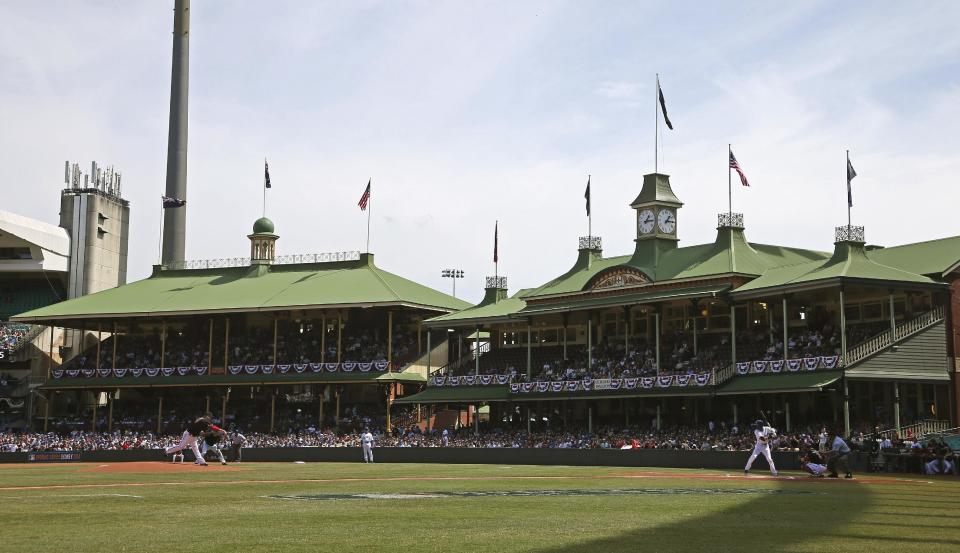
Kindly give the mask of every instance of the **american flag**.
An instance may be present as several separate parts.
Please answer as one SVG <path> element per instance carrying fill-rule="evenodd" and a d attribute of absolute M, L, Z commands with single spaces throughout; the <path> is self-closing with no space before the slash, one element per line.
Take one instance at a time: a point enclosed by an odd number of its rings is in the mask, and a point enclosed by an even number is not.
<path fill-rule="evenodd" d="M 367 209 L 371 194 L 371 185 L 372 179 L 370 179 L 363 194 L 358 202 L 358 206 L 360 207 L 361 211 L 365 211 Z"/>
<path fill-rule="evenodd" d="M 731 150 L 729 153 L 729 167 L 735 170 L 738 174 L 740 178 L 742 185 L 749 187 L 750 185 L 740 166 Z"/>

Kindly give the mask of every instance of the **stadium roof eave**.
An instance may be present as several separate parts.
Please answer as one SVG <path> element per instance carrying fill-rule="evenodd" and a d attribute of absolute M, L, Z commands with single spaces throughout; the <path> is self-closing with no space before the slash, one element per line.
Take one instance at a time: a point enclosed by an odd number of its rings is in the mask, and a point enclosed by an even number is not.
<path fill-rule="evenodd" d="M 375 384 L 389 382 L 420 384 L 427 382 L 422 375 L 411 372 L 385 372 L 375 374 L 371 373 L 359 374 L 334 373 L 319 375 L 315 374 L 279 375 L 223 375 L 155 377 L 106 377 L 51 379 L 41 386 L 40 390 L 103 390 L 119 388 L 175 388 L 241 386 L 263 386 L 317 384 Z"/>
<path fill-rule="evenodd" d="M 744 277 L 755 278 L 759 275 L 745 273 L 731 272 L 723 272 L 725 273 L 709 274 L 673 279 L 668 279 L 653 281 L 647 283 L 619 288 L 618 291 L 625 292 L 643 292 L 646 288 L 657 286 L 672 285 L 694 283 L 701 283 L 708 281 L 727 279 L 738 277 Z M 574 295 L 588 293 L 591 291 L 582 289 L 575 291 L 561 293 L 541 295 L 530 295 L 524 296 L 523 300 L 533 300 L 539 302 L 543 300 L 548 300 L 568 298 Z M 633 266 L 626 263 L 609 267 L 608 269 L 614 269 L 622 267 L 637 269 Z"/>
<path fill-rule="evenodd" d="M 612 390 L 579 392 L 511 393 L 508 386 L 468 386 L 464 387 L 430 387 L 419 393 L 397 399 L 393 403 L 412 404 L 498 402 L 523 402 L 548 400 L 555 401 L 642 397 L 709 396 L 712 392 L 712 387 L 699 388 L 693 387 L 677 387 L 636 390 Z"/>
<path fill-rule="evenodd" d="M 825 373 L 821 371 L 780 374 L 771 374 L 740 376 L 736 376 L 726 382 L 716 391 L 716 395 L 726 395 L 782 393 L 819 392 L 843 377 L 843 372 L 838 370 Z"/>
<path fill-rule="evenodd" d="M 115 313 L 83 313 L 59 315 L 50 317 L 30 317 L 22 314 L 11 317 L 11 321 L 30 323 L 48 323 L 67 320 L 160 318 L 183 316 L 256 312 L 278 312 L 296 310 L 311 310 L 357 308 L 390 307 L 405 307 L 447 313 L 452 313 L 456 311 L 445 307 L 433 306 L 403 301 L 376 302 L 277 306 L 196 310 L 162 311 Z"/>
<path fill-rule="evenodd" d="M 423 326 L 429 328 L 458 327 L 466 327 L 481 326 L 500 323 L 508 324 L 517 322 L 517 318 L 507 315 L 497 316 L 471 318 L 467 317 L 450 320 L 434 318 L 423 321 Z"/>
<path fill-rule="evenodd" d="M 760 298 L 765 297 L 834 287 L 846 284 L 855 284 L 888 287 L 893 286 L 899 289 L 924 290 L 946 288 L 948 284 L 936 282 L 925 283 L 880 279 L 874 279 L 837 276 L 822 279 L 793 283 L 774 284 L 760 288 L 755 288 L 739 291 L 735 289 L 730 291 L 730 296 L 735 300 Z"/>
<path fill-rule="evenodd" d="M 696 297 L 718 297 L 729 289 L 729 283 L 722 283 L 709 286 L 704 286 L 643 292 L 641 288 L 630 294 L 617 295 L 600 298 L 585 298 L 564 303 L 529 306 L 518 312 L 517 316 L 530 316 L 534 315 L 558 313 L 616 306 L 626 304 L 636 305 L 667 300 L 672 300 Z"/>

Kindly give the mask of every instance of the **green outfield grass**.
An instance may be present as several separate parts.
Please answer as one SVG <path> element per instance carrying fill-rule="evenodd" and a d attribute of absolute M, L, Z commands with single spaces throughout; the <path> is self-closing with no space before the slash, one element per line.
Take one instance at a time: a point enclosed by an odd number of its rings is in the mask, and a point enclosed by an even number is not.
<path fill-rule="evenodd" d="M 133 465 L 144 472 L 105 472 L 121 465 L 74 464 L 0 466 L 0 501 L 3 506 L 1 552 L 144 552 L 185 553 L 194 551 L 255 552 L 374 551 L 597 552 L 618 551 L 871 551 L 944 551 L 960 547 L 960 481 L 954 478 L 862 476 L 852 481 L 812 481 L 798 474 L 775 480 L 724 472 L 651 469 L 466 465 L 252 463 L 223 468 L 179 467 L 175 473 L 159 472 L 171 467 L 160 463 Z M 348 498 L 358 494 L 375 494 L 370 498 Z"/>

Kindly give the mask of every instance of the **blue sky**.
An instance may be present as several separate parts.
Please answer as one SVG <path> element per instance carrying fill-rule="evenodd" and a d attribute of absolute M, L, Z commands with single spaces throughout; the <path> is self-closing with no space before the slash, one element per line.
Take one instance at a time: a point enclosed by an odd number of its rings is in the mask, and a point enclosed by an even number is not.
<path fill-rule="evenodd" d="M 467 270 L 457 294 L 475 301 L 482 295 L 483 276 L 491 273 L 493 221 L 500 219 L 501 266 L 512 290 L 539 284 L 566 270 L 575 259 L 577 238 L 587 233 L 582 196 L 587 174 L 593 174 L 594 233 L 602 236 L 607 256 L 632 252 L 635 220 L 628 204 L 638 194 L 643 174 L 653 171 L 654 75 L 659 71 L 675 131 L 661 130 L 661 165 L 685 205 L 678 217 L 681 245 L 712 241 L 717 213 L 726 210 L 726 144 L 730 142 L 753 187 L 734 189 L 734 210 L 744 212 L 751 241 L 830 250 L 834 226 L 846 223 L 844 150 L 849 148 L 859 176 L 855 181 L 853 223 L 866 226 L 868 242 L 890 245 L 960 234 L 954 215 L 960 164 L 960 4 L 954 2 L 648 3 L 630 2 L 194 2 L 192 15 L 187 257 L 196 259 L 247 255 L 248 228 L 261 212 L 262 158 L 269 157 L 273 183 L 267 213 L 277 224 L 280 254 L 364 249 L 366 218 L 355 205 L 368 178 L 373 177 L 373 250 L 381 267 L 444 290 L 440 269 L 453 266 Z M 129 279 L 144 278 L 157 259 L 158 199 L 164 188 L 173 0 L 153 2 L 0 2 L 0 18 L 11 31 L 0 35 L 0 180 L 6 209 L 55 223 L 64 160 L 114 164 L 124 172 L 125 194 L 132 202 Z"/>

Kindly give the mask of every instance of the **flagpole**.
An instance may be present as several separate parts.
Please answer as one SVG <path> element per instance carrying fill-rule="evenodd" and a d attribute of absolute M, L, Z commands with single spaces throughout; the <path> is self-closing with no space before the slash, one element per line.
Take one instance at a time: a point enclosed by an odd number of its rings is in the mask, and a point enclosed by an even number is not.
<path fill-rule="evenodd" d="M 851 202 L 852 195 L 849 171 L 850 164 L 849 159 L 849 150 L 846 150 L 846 160 L 845 173 L 847 177 L 848 203 L 848 235 L 849 233 L 849 229 L 851 225 Z"/>
<path fill-rule="evenodd" d="M 590 210 L 588 213 L 588 242 L 592 242 L 592 206 L 590 206 Z M 591 175 L 588 175 L 588 187 L 589 189 L 591 179 Z M 592 202 L 592 189 L 590 192 L 591 197 L 588 201 Z M 592 247 L 588 243 L 588 248 Z"/>
<path fill-rule="evenodd" d="M 263 195 L 263 215 L 261 216 L 265 217 L 266 205 L 266 173 L 267 175 L 266 168 L 264 172 Z M 267 160 L 265 157 L 265 169 L 267 166 Z"/>
<path fill-rule="evenodd" d="M 728 201 L 728 215 L 732 215 L 732 187 L 731 182 L 730 159 L 732 155 L 732 151 L 731 144 L 728 143 Z"/>
<path fill-rule="evenodd" d="M 659 116 L 658 112 L 659 108 L 658 104 L 659 100 L 660 87 L 659 86 L 659 76 L 657 72 L 656 77 L 655 104 L 655 168 L 654 173 L 658 173 L 658 136 Z"/>
<path fill-rule="evenodd" d="M 367 200 L 368 202 L 367 209 L 368 213 L 367 236 L 366 251 L 369 255 L 370 233 L 370 224 L 372 209 L 372 188 L 371 193 Z M 368 181 L 368 186 L 372 181 L 372 177 Z"/>
<path fill-rule="evenodd" d="M 494 287 L 499 289 L 498 272 L 498 220 L 495 223 L 495 276 Z"/>
<path fill-rule="evenodd" d="M 162 200 L 161 204 L 160 225 L 160 233 L 158 239 L 158 265 L 162 264 L 162 246 L 163 226 L 164 222 L 165 212 Z"/>

